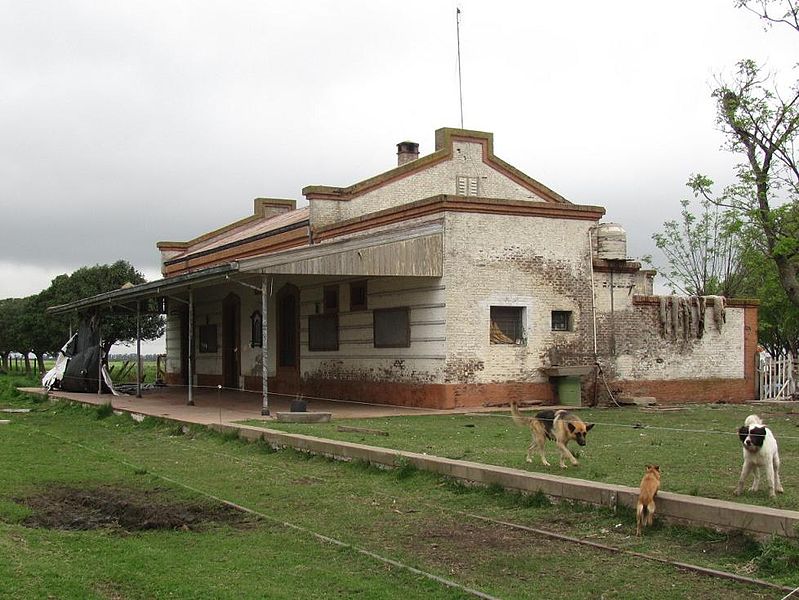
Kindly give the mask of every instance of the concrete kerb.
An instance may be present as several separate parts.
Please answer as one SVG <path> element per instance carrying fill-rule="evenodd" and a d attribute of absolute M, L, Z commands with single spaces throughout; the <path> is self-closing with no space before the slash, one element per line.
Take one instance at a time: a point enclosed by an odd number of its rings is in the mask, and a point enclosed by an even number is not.
<path fill-rule="evenodd" d="M 342 460 L 361 460 L 378 465 L 394 468 L 408 463 L 421 470 L 432 472 L 466 482 L 487 485 L 498 485 L 508 490 L 530 493 L 540 492 L 549 496 L 613 508 L 620 506 L 635 508 L 639 491 L 635 488 L 509 468 L 341 441 L 331 440 L 254 426 L 217 423 L 207 425 L 210 429 L 223 433 L 236 432 L 242 439 L 253 442 L 263 440 L 277 448 L 289 448 Z M 799 538 L 799 512 L 666 492 L 659 492 L 657 514 L 670 520 L 691 525 L 726 530 L 739 530 L 761 537 L 775 535 Z M 190 425 L 197 424 L 170 417 L 153 417 Z"/>
<path fill-rule="evenodd" d="M 288 447 L 341 460 L 361 460 L 388 467 L 396 467 L 406 463 L 420 469 L 466 482 L 487 485 L 498 485 L 509 490 L 530 493 L 540 492 L 553 497 L 613 508 L 623 506 L 635 509 L 639 490 L 630 487 L 490 465 L 333 440 L 263 428 L 240 426 L 240 437 L 251 440 L 262 439 L 276 447 Z M 759 537 L 774 535 L 789 537 L 799 537 L 799 512 L 666 492 L 659 492 L 657 515 L 681 523 L 724 530 L 742 530 Z M 216 426 L 212 427 L 226 430 L 237 426 Z"/>

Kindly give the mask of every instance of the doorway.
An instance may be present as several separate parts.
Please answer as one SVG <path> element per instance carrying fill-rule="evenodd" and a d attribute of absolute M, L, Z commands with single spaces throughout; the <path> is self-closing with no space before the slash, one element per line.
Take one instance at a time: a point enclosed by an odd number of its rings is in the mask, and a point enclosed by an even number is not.
<path fill-rule="evenodd" d="M 240 310 L 241 303 L 238 296 L 231 293 L 223 300 L 222 307 L 222 357 L 223 387 L 237 389 L 240 387 L 239 381 L 240 371 Z"/>
<path fill-rule="evenodd" d="M 294 394 L 299 393 L 299 332 L 300 328 L 299 317 L 299 288 L 290 284 L 285 284 L 278 293 L 276 299 L 277 319 L 277 330 L 276 334 L 277 346 L 277 386 L 280 392 Z"/>

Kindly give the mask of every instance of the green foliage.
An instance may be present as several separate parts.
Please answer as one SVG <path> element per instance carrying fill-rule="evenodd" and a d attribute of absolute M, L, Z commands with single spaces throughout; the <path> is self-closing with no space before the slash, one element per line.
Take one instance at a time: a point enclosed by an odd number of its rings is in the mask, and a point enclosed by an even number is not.
<path fill-rule="evenodd" d="M 746 275 L 743 287 L 745 296 L 760 299 L 758 329 L 758 340 L 772 356 L 777 356 L 785 352 L 792 352 L 795 356 L 799 351 L 799 307 L 791 303 L 779 279 L 779 275 L 774 261 L 770 260 L 760 251 L 755 248 L 745 253 L 743 259 Z"/>
<path fill-rule="evenodd" d="M 777 281 L 784 291 L 787 302 L 799 308 L 799 166 L 795 155 L 799 126 L 799 80 L 783 91 L 753 59 L 739 61 L 732 77 L 718 80 L 718 85 L 712 94 L 717 110 L 717 122 L 725 137 L 725 147 L 743 160 L 736 166 L 736 182 L 714 195 L 712 180 L 704 175 L 694 175 L 688 183 L 697 198 L 701 198 L 701 210 L 696 214 L 683 202 L 682 222 L 666 222 L 664 232 L 653 236 L 658 246 L 665 252 L 671 268 L 663 273 L 674 288 L 689 293 L 718 293 L 732 297 L 740 291 L 742 268 L 731 262 L 719 272 L 706 268 L 716 254 L 740 256 L 737 227 L 746 226 L 749 239 L 774 263 Z M 799 33 L 799 6 L 791 0 L 737 0 L 735 4 L 756 14 L 769 26 L 773 24 L 787 25 Z M 722 237 L 706 234 L 714 230 L 716 213 L 722 216 Z M 728 225 L 732 225 L 732 236 L 725 232 Z"/>
<path fill-rule="evenodd" d="M 664 222 L 662 232 L 653 234 L 652 238 L 667 259 L 668 267 L 658 269 L 671 287 L 672 291 L 690 295 L 721 295 L 732 297 L 739 295 L 742 280 L 741 257 L 743 250 L 740 236 L 741 218 L 737 211 L 721 208 L 702 196 L 703 187 L 712 185 L 712 181 L 701 175 L 694 175 L 686 185 L 694 191 L 694 201 L 686 199 L 681 201 L 681 219 Z"/>
<path fill-rule="evenodd" d="M 774 537 L 762 544 L 760 554 L 755 557 L 754 561 L 757 565 L 761 574 L 775 577 L 788 576 L 795 574 L 799 568 L 799 546 L 795 541 L 779 537 Z"/>
<path fill-rule="evenodd" d="M 111 403 L 107 402 L 99 405 L 96 408 L 96 419 L 104 419 L 109 417 L 114 414 L 114 410 Z"/>
<path fill-rule="evenodd" d="M 65 274 L 55 277 L 48 288 L 37 294 L 24 298 L 0 299 L 0 355 L 5 366 L 6 357 L 10 351 L 16 351 L 26 355 L 32 352 L 37 356 L 39 371 L 44 371 L 43 354 L 56 353 L 68 339 L 71 316 L 53 315 L 46 311 L 50 307 L 65 304 L 91 296 L 118 289 L 124 285 L 144 283 L 145 279 L 130 263 L 121 260 L 111 264 L 80 268 L 70 275 Z M 136 316 L 129 309 L 118 313 L 109 308 L 103 315 L 100 321 L 104 349 L 106 354 L 116 342 L 133 342 L 136 338 Z M 164 326 L 163 319 L 159 314 L 148 313 L 148 306 L 144 306 L 141 321 L 141 339 L 146 340 L 156 339 L 162 335 Z"/>

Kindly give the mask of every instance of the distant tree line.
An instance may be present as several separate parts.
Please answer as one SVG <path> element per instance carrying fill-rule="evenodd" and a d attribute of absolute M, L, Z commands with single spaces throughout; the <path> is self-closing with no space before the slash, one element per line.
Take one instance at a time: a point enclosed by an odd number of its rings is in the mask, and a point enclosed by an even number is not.
<path fill-rule="evenodd" d="M 58 275 L 45 290 L 28 297 L 0 299 L 0 365 L 4 371 L 9 369 L 9 355 L 14 352 L 24 355 L 26 373 L 32 371 L 29 356 L 35 355 L 39 373 L 44 372 L 44 357 L 57 353 L 69 339 L 70 331 L 77 332 L 78 320 L 75 315 L 53 315 L 47 312 L 48 307 L 66 304 L 91 296 L 118 289 L 126 284 L 138 284 L 146 282 L 144 276 L 128 262 L 120 260 L 112 264 L 83 267 L 70 274 Z M 103 352 L 106 358 L 112 346 L 117 343 L 130 343 L 136 341 L 136 317 L 130 311 L 118 312 L 107 310 L 99 315 Z M 155 340 L 163 334 L 164 324 L 162 315 L 143 311 L 141 317 L 141 340 Z"/>

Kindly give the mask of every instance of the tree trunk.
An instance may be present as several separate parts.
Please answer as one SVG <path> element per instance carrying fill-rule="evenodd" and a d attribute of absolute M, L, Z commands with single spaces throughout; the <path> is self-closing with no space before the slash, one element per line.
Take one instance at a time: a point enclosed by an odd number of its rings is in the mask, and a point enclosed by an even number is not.
<path fill-rule="evenodd" d="M 45 371 L 44 364 L 44 353 L 35 353 L 39 374 L 40 376 L 44 375 Z"/>
<path fill-rule="evenodd" d="M 793 263 L 789 260 L 782 256 L 775 256 L 774 260 L 777 266 L 780 282 L 786 293 L 789 299 L 793 305 L 799 307 L 799 278 L 797 275 L 797 265 Z"/>
<path fill-rule="evenodd" d="M 24 352 L 23 354 L 24 358 L 25 372 L 26 376 L 31 374 L 31 365 L 30 361 L 29 352 Z"/>

